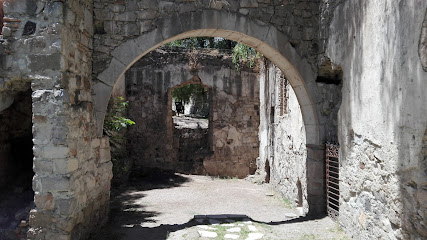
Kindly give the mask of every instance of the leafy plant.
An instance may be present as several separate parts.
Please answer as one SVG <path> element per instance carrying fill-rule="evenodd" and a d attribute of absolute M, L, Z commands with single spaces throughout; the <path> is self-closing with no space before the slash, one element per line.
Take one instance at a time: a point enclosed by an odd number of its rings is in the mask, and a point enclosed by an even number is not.
<path fill-rule="evenodd" d="M 230 40 L 218 37 L 193 37 L 185 39 L 176 40 L 165 45 L 171 47 L 196 48 L 207 48 L 224 49 L 228 49 L 232 50 L 232 60 L 237 70 L 239 70 L 242 65 L 247 64 L 250 68 L 254 67 L 257 59 L 258 59 L 264 56 L 255 50 L 255 49 L 240 43 Z"/>
<path fill-rule="evenodd" d="M 253 68 L 255 64 L 256 60 L 262 57 L 262 54 L 261 54 L 254 49 L 245 45 L 241 43 L 237 43 L 237 44 L 233 49 L 232 57 L 232 61 L 234 64 L 236 68 L 236 70 L 239 70 L 242 64 L 248 64 L 250 68 Z"/>
<path fill-rule="evenodd" d="M 189 37 L 191 38 L 182 39 L 173 41 L 165 45 L 171 47 L 195 48 L 205 48 L 226 49 L 232 49 L 237 43 L 233 41 L 226 39 L 218 37 Z"/>
<path fill-rule="evenodd" d="M 191 98 L 198 98 L 205 95 L 206 93 L 205 89 L 199 84 L 188 84 L 181 87 L 173 89 L 172 92 L 172 96 L 175 101 L 182 102 L 185 104 L 189 102 Z"/>
<path fill-rule="evenodd" d="M 128 101 L 125 101 L 123 97 L 118 97 L 111 100 L 108 107 L 106 116 L 104 122 L 104 132 L 109 138 L 111 149 L 111 160 L 113 164 L 113 184 L 119 183 L 127 178 L 129 173 L 129 162 L 127 161 L 128 155 L 125 145 L 126 145 L 126 140 L 121 131 L 122 129 L 135 124 L 135 122 L 130 119 L 125 117 L 124 115 L 128 106 Z"/>
<path fill-rule="evenodd" d="M 107 114 L 104 121 L 104 132 L 105 132 L 107 136 L 111 136 L 113 132 L 120 132 L 121 129 L 131 125 L 135 125 L 135 122 L 123 116 L 124 113 L 128 106 L 128 101 L 125 101 L 123 97 L 117 97 L 116 99 L 112 99 L 112 100 L 109 105 L 109 109 L 107 110 Z"/>

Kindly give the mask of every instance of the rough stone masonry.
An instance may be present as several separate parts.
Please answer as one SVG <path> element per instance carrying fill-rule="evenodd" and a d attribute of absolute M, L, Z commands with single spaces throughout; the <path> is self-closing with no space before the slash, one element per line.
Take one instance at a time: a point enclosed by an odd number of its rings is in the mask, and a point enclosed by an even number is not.
<path fill-rule="evenodd" d="M 253 69 L 246 67 L 237 71 L 231 60 L 230 52 L 214 50 L 190 50 L 175 48 L 163 48 L 154 51 L 142 58 L 129 69 L 124 80 L 126 84 L 129 117 L 137 122 L 134 126 L 130 127 L 126 134 L 128 141 L 129 154 L 132 158 L 134 163 L 133 174 L 142 174 L 156 168 L 166 170 L 188 173 L 207 174 L 214 176 L 245 178 L 248 174 L 253 174 L 256 169 L 255 161 L 258 156 L 259 94 L 259 84 L 258 73 Z M 176 131 L 173 126 L 171 109 L 172 101 L 171 93 L 172 89 L 189 83 L 200 84 L 210 90 L 210 106 L 209 127 L 207 148 L 192 160 L 183 161 L 180 152 L 185 146 L 185 142 L 174 136 Z M 187 149 L 190 155 L 198 154 L 194 149 Z"/>
<path fill-rule="evenodd" d="M 427 196 L 425 138 L 427 123 L 426 66 L 426 1 L 292 0 L 232 0 L 222 1 L 200 0 L 125 0 L 121 1 L 105 0 L 1 0 L 4 13 L 0 54 L 0 111 L 7 110 L 31 82 L 32 100 L 32 120 L 35 209 L 31 210 L 28 239 L 84 239 L 107 219 L 111 168 L 108 141 L 102 134 L 103 119 L 113 86 L 139 58 L 165 43 L 179 38 L 201 36 L 225 37 L 254 47 L 275 64 L 292 86 L 301 109 L 306 137 L 307 202 L 310 213 L 322 212 L 325 201 L 323 177 L 323 143 L 331 138 L 337 138 L 340 144 L 340 212 L 339 223 L 347 233 L 356 239 L 382 238 L 386 239 L 422 239 L 427 237 L 426 208 Z"/>

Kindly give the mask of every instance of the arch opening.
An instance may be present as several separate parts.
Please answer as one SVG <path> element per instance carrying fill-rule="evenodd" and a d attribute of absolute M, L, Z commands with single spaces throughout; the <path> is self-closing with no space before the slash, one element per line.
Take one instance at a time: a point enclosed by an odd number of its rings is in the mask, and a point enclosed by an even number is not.
<path fill-rule="evenodd" d="M 162 45 L 180 39 L 199 36 L 220 37 L 243 43 L 248 46 L 253 47 L 278 67 L 283 73 L 285 78 L 293 88 L 301 110 L 305 133 L 305 142 L 307 149 L 306 172 L 308 199 L 308 204 L 310 208 L 310 213 L 315 214 L 324 213 L 324 186 L 323 160 L 321 143 L 322 135 L 319 124 L 315 105 L 311 99 L 316 96 L 315 83 L 315 74 L 309 64 L 299 56 L 283 34 L 273 27 L 256 22 L 242 16 L 233 14 L 226 14 L 215 11 L 207 10 L 199 12 L 177 15 L 173 15 L 158 22 L 158 28 L 144 34 L 137 38 L 126 41 L 118 47 L 111 53 L 112 57 L 111 61 L 107 68 L 96 76 L 98 81 L 94 86 L 95 102 L 94 108 L 97 116 L 98 133 L 102 128 L 102 122 L 107 102 L 105 99 L 119 78 L 136 62 L 148 53 Z M 204 19 L 214 17 L 215 21 L 188 21 L 192 19 Z M 179 23 L 178 27 L 172 28 L 173 23 Z M 261 161 L 257 161 L 258 166 Z"/>

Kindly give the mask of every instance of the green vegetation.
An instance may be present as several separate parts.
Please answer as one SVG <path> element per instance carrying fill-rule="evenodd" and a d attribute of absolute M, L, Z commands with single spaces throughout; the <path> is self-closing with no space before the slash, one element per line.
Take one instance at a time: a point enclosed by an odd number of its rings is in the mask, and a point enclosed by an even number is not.
<path fill-rule="evenodd" d="M 315 240 L 317 239 L 315 235 L 313 234 L 305 234 L 298 240 Z"/>
<path fill-rule="evenodd" d="M 120 132 L 121 129 L 131 125 L 135 125 L 135 122 L 123 116 L 124 113 L 128 105 L 128 101 L 124 101 L 124 97 L 117 97 L 117 98 L 110 101 L 106 116 L 104 122 L 104 132 L 107 136 L 111 136 L 113 132 Z"/>
<path fill-rule="evenodd" d="M 205 94 L 207 94 L 206 90 L 199 84 L 188 84 L 181 87 L 173 89 L 172 92 L 172 98 L 177 102 L 183 102 L 183 104 L 189 103 L 190 99 L 193 98 L 198 99 L 201 97 L 205 96 Z"/>
<path fill-rule="evenodd" d="M 241 43 L 238 43 L 233 49 L 232 60 L 237 70 L 239 70 L 241 65 L 244 64 L 248 64 L 250 68 L 254 68 L 256 60 L 262 57 L 262 54 L 261 54 L 254 49 L 245 45 Z"/>
<path fill-rule="evenodd" d="M 231 223 L 235 225 L 235 226 L 232 227 L 238 227 L 242 230 L 241 231 L 237 233 L 241 236 L 240 237 L 239 239 L 244 239 L 248 238 L 249 233 L 251 233 L 248 228 L 246 224 L 243 226 L 239 226 L 237 225 L 244 223 L 240 221 L 238 221 Z M 218 237 L 215 239 L 224 239 L 225 234 L 229 233 L 234 234 L 230 232 L 227 232 L 227 229 L 233 228 L 229 226 L 224 226 L 221 224 L 219 225 L 213 227 L 217 230 L 213 230 L 218 234 Z"/>
<path fill-rule="evenodd" d="M 194 48 L 205 48 L 226 49 L 232 49 L 237 43 L 233 41 L 222 38 L 212 37 L 193 37 L 184 39 L 178 40 L 176 40 L 167 44 L 166 45 L 166 46 L 173 47 Z"/>
<path fill-rule="evenodd" d="M 174 41 L 165 45 L 171 47 L 196 48 L 206 48 L 225 49 L 232 50 L 232 60 L 234 64 L 237 71 L 243 66 L 246 65 L 252 68 L 255 66 L 256 60 L 264 56 L 255 50 L 255 49 L 240 43 L 222 38 L 216 37 L 191 37 L 193 38 L 188 38 Z"/>
<path fill-rule="evenodd" d="M 286 208 L 291 209 L 293 209 L 294 208 L 290 200 L 289 200 L 285 198 L 282 199 L 284 203 Z"/>
<path fill-rule="evenodd" d="M 106 116 L 104 122 L 104 131 L 105 135 L 109 137 L 110 144 L 111 150 L 111 160 L 113 164 L 113 183 L 119 183 L 124 179 L 126 179 L 129 173 L 129 170 L 127 162 L 128 154 L 125 147 L 126 141 L 121 131 L 122 129 L 135 124 L 135 122 L 128 118 L 124 117 L 125 112 L 128 106 L 128 102 L 122 97 L 118 97 L 115 99 L 111 99 L 108 107 Z"/>

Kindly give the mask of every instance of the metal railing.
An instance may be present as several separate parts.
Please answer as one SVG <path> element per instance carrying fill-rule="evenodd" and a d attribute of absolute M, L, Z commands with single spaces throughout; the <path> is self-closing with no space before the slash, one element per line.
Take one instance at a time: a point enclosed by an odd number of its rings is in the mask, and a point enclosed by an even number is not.
<path fill-rule="evenodd" d="M 327 209 L 327 213 L 329 217 L 336 221 L 339 215 L 339 153 L 338 155 L 339 146 L 332 144 L 326 144 L 326 181 Z"/>

